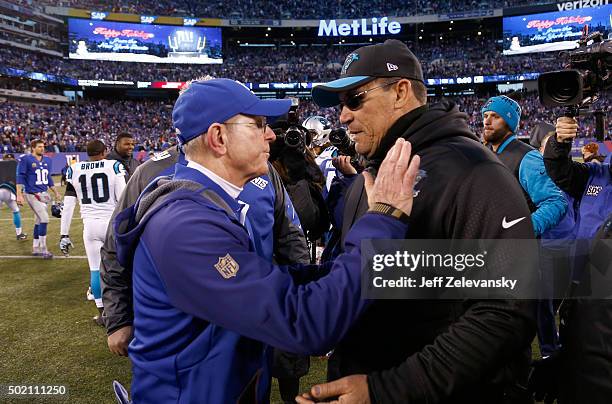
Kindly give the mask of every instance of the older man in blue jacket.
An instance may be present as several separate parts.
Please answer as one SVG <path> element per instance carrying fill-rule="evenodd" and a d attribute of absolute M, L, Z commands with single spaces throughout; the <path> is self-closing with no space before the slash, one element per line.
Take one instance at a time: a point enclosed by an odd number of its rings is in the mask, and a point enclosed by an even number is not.
<path fill-rule="evenodd" d="M 306 354 L 326 351 L 343 336 L 367 303 L 360 298 L 361 238 L 403 238 L 407 230 L 406 220 L 412 209 L 412 191 L 419 161 L 416 156 L 410 161 L 410 144 L 400 140 L 379 171 L 376 182 L 367 176 L 372 212 L 367 214 L 356 224 L 346 240 L 345 254 L 326 266 L 275 266 L 257 254 L 251 225 L 246 213 L 249 206 L 237 199 L 245 183 L 253 178 L 266 173 L 270 142 L 275 139 L 265 120 L 281 115 L 289 109 L 289 100 L 260 100 L 244 86 L 232 80 L 215 79 L 191 84 L 174 105 L 173 120 L 186 155 L 187 165 L 176 165 L 174 179 L 157 179 L 143 193 L 135 205 L 119 214 L 115 222 L 118 258 L 121 265 L 133 267 L 134 313 L 134 339 L 128 348 L 133 367 L 132 393 L 135 402 L 209 403 L 256 402 L 262 385 L 259 380 L 266 361 L 266 343 L 293 352 Z"/>

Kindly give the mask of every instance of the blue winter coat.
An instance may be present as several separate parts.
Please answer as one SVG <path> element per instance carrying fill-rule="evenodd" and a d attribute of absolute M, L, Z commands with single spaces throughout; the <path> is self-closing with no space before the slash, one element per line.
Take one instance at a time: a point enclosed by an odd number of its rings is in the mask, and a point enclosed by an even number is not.
<path fill-rule="evenodd" d="M 134 339 L 128 348 L 133 367 L 132 393 L 134 402 L 177 403 L 229 403 L 248 398 L 261 397 L 259 378 L 266 369 L 266 343 L 294 353 L 309 354 L 325 352 L 340 340 L 367 304 L 360 297 L 361 238 L 403 238 L 407 230 L 406 225 L 396 219 L 376 214 L 366 214 L 354 227 L 346 242 L 346 253 L 333 263 L 319 267 L 302 265 L 289 267 L 273 265 L 258 255 L 249 234 L 250 225 L 239 221 L 240 205 L 206 176 L 197 170 L 177 164 L 173 181 L 158 180 L 147 189 L 137 204 L 118 215 L 115 224 L 118 259 L 123 266 L 133 266 L 134 314 Z"/>

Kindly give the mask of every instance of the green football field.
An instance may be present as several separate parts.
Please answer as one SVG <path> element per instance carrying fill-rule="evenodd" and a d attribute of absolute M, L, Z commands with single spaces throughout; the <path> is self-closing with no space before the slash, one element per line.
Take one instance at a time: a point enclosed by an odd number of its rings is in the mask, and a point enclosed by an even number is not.
<path fill-rule="evenodd" d="M 69 258 L 64 258 L 58 247 L 60 226 L 60 219 L 51 217 L 48 229 L 48 247 L 55 256 L 53 260 L 31 258 L 33 215 L 28 206 L 22 207 L 22 226 L 29 236 L 27 241 L 16 241 L 11 212 L 4 204 L 0 209 L 0 348 L 0 403 L 44 403 L 59 402 L 82 403 L 115 403 L 111 381 L 118 380 L 129 390 L 130 380 L 130 364 L 127 358 L 115 356 L 108 351 L 105 330 L 93 323 L 92 318 L 97 312 L 94 303 L 86 300 L 85 294 L 89 283 L 89 272 L 82 239 L 82 221 L 76 208 L 70 234 L 75 247 Z M 9 385 L 30 386 L 66 386 L 67 396 L 47 396 L 40 398 L 29 396 L 22 399 L 10 398 L 1 395 Z M 326 360 L 313 357 L 309 374 L 301 379 L 301 391 L 305 391 L 314 384 L 325 381 Z M 272 403 L 281 403 L 275 380 L 273 382 Z M 534 356 L 538 356 L 537 343 L 533 343 Z"/>
<path fill-rule="evenodd" d="M 22 207 L 22 226 L 29 236 L 27 241 L 16 241 L 11 211 L 4 204 L 0 209 L 0 366 L 0 386 L 5 389 L 10 385 L 27 385 L 66 386 L 68 396 L 48 396 L 41 398 L 28 397 L 23 399 L 10 398 L 0 395 L 0 403 L 44 403 L 59 402 L 82 403 L 115 403 L 111 382 L 116 379 L 129 389 L 130 381 L 130 364 L 127 358 L 115 356 L 108 351 L 104 329 L 94 324 L 92 317 L 97 314 L 94 303 L 86 300 L 86 292 L 89 282 L 89 271 L 82 239 L 82 224 L 77 207 L 72 224 L 70 234 L 75 247 L 71 252 L 71 258 L 64 258 L 58 247 L 60 227 L 60 220 L 51 216 L 48 231 L 48 248 L 56 257 L 52 260 L 30 258 L 32 245 L 31 236 L 34 222 L 31 210 L 26 206 Z M 324 380 L 326 361 L 312 357 L 310 374 L 301 379 L 301 389 L 306 390 L 313 384 Z M 272 402 L 281 403 L 275 383 L 272 392 Z"/>

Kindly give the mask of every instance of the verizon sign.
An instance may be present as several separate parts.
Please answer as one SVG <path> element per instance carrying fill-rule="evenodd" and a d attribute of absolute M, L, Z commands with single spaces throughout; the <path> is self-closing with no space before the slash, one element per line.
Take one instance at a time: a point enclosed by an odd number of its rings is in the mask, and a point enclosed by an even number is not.
<path fill-rule="evenodd" d="M 571 10 L 583 8 L 590 8 L 603 6 L 609 4 L 608 0 L 581 0 L 577 1 L 570 1 L 562 3 L 557 3 L 558 10 L 561 11 Z"/>

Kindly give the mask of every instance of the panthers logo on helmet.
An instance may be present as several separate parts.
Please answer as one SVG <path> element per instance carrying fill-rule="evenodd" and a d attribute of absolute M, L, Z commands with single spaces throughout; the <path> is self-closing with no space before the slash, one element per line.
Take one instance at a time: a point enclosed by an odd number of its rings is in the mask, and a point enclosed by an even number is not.
<path fill-rule="evenodd" d="M 328 120 L 324 117 L 320 116 L 310 116 L 303 122 L 302 126 L 308 130 L 313 134 L 312 143 L 315 146 L 322 146 L 327 143 L 329 139 L 329 135 L 331 131 L 331 125 Z"/>

